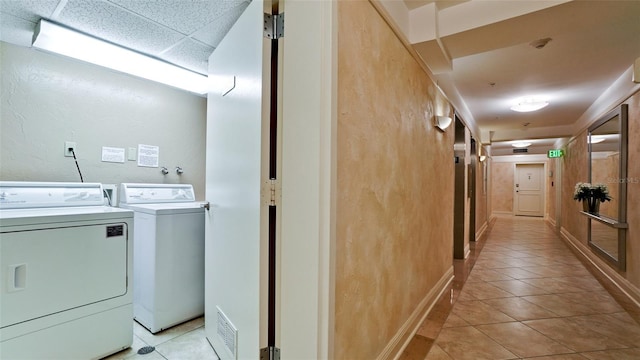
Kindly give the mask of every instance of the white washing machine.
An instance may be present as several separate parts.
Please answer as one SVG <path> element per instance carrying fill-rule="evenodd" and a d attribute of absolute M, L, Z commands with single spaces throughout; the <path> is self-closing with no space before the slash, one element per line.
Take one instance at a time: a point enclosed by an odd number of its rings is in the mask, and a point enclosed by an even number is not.
<path fill-rule="evenodd" d="M 155 333 L 204 314 L 204 209 L 200 202 L 196 202 L 192 185 L 184 184 L 145 184 L 123 183 L 120 190 L 120 207 L 133 210 L 135 225 L 134 260 L 134 319 L 154 334 Z"/>
<path fill-rule="evenodd" d="M 133 211 L 104 206 L 101 184 L 91 183 L 0 182 L 0 359 L 98 359 L 130 347 L 133 341 L 131 280 L 132 258 Z"/>

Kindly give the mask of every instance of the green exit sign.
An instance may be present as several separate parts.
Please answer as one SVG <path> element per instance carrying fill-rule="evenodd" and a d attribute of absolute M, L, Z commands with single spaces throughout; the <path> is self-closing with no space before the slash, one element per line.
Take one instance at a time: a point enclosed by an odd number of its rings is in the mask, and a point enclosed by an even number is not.
<path fill-rule="evenodd" d="M 548 150 L 548 158 L 556 158 L 561 157 L 564 155 L 563 150 L 559 149 L 555 149 L 551 150 Z"/>

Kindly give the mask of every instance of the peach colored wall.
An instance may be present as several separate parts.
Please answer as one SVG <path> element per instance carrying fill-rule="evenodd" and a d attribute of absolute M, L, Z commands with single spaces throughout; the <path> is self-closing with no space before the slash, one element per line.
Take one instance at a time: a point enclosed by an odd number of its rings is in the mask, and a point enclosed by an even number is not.
<path fill-rule="evenodd" d="M 487 211 L 487 200 L 489 193 L 489 188 L 484 185 L 485 180 L 484 177 L 484 170 L 487 165 L 487 161 L 479 162 L 479 156 L 476 160 L 476 188 L 475 192 L 476 196 L 476 210 L 475 228 L 476 234 L 488 220 Z M 481 146 L 479 146 L 479 153 L 485 154 L 484 150 L 480 150 Z"/>
<path fill-rule="evenodd" d="M 599 159 L 594 159 L 591 161 L 592 171 L 591 170 L 592 176 L 591 182 L 595 184 L 598 183 L 604 183 L 608 188 L 612 200 L 600 204 L 599 212 L 600 214 L 614 219 L 618 219 L 618 210 L 619 200 L 618 196 L 619 188 L 618 183 L 613 180 L 619 178 L 619 164 L 620 158 L 618 153 L 605 158 Z"/>
<path fill-rule="evenodd" d="M 335 309 L 334 359 L 375 359 L 452 265 L 453 211 L 453 131 L 441 132 L 433 127 L 431 117 L 436 109 L 451 117 L 451 108 L 424 71 L 368 1 L 343 1 L 338 4 L 338 93 L 337 170 Z"/>
<path fill-rule="evenodd" d="M 546 188 L 546 217 L 555 221 L 556 213 L 556 193 L 557 179 L 556 166 L 557 160 L 551 159 L 547 161 Z M 550 172 L 553 176 L 548 176 Z"/>
<path fill-rule="evenodd" d="M 579 212 L 582 210 L 582 204 L 572 198 L 576 182 L 588 182 L 589 178 L 588 173 L 587 134 L 584 130 L 578 136 L 568 143 L 565 149 L 565 154 L 561 161 L 563 168 L 562 195 L 561 201 L 562 205 L 562 226 L 577 239 L 587 245 L 587 232 L 588 222 L 586 217 Z"/>
<path fill-rule="evenodd" d="M 499 162 L 493 161 L 491 175 L 492 183 L 492 189 L 491 193 L 492 199 L 492 211 L 497 212 L 513 212 L 513 199 L 514 177 L 514 164 L 510 162 Z"/>
<path fill-rule="evenodd" d="M 627 234 L 626 272 L 619 272 L 624 277 L 640 292 L 640 93 L 637 93 L 624 102 L 629 105 L 628 120 L 628 166 L 626 182 L 627 182 L 627 222 L 629 226 Z M 566 153 L 563 163 L 564 169 L 562 206 L 563 216 L 563 227 L 577 239 L 587 245 L 587 219 L 579 213 L 581 205 L 572 199 L 575 182 L 588 180 L 587 163 L 587 148 L 586 131 L 582 131 L 566 148 Z M 608 171 L 603 164 L 602 171 Z M 617 190 L 613 189 L 614 194 L 617 194 Z M 612 185 L 609 181 L 604 181 Z"/>

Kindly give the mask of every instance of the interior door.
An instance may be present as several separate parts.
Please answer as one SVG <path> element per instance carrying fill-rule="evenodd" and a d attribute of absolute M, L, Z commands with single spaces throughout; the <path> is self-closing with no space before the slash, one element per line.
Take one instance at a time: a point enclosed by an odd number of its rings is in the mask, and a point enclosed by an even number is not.
<path fill-rule="evenodd" d="M 266 318 L 264 305 L 267 294 L 264 284 L 264 276 L 266 272 L 265 253 L 268 236 L 268 206 L 261 200 L 261 189 L 268 180 L 268 157 L 265 162 L 264 154 L 268 152 L 268 136 L 263 135 L 269 128 L 269 91 L 270 41 L 263 36 L 264 1 L 253 0 L 209 58 L 209 75 L 213 89 L 208 95 L 206 167 L 206 199 L 211 207 L 206 211 L 205 240 L 205 330 L 208 339 L 221 359 L 241 359 L 258 358 L 260 349 L 266 345 Z"/>
<path fill-rule="evenodd" d="M 514 203 L 515 215 L 530 216 L 536 216 L 540 217 L 544 216 L 544 164 L 516 164 L 515 175 L 515 190 Z"/>

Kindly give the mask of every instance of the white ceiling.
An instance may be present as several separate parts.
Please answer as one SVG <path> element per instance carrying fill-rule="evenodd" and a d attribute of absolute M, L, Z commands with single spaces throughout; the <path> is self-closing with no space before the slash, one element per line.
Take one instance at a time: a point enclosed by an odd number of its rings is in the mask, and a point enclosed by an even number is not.
<path fill-rule="evenodd" d="M 585 125 L 580 120 L 601 114 L 588 112 L 597 99 L 628 70 L 640 55 L 640 1 L 594 0 L 560 1 L 477 1 L 404 0 L 408 13 L 407 38 L 432 71 L 436 80 L 461 112 L 466 122 L 475 124 L 482 134 L 482 143 L 491 143 L 493 154 L 511 152 L 511 140 L 520 139 L 533 140 L 532 153 L 542 153 L 551 148 L 554 141 L 540 139 L 572 136 Z M 541 96 L 547 98 L 551 105 L 539 111 L 530 113 L 519 113 L 509 110 L 514 100 L 523 96 Z M 552 38 L 544 48 L 538 49 L 530 45 L 534 40 Z M 623 80 L 634 86 L 629 76 Z"/>
<path fill-rule="evenodd" d="M 434 74 L 434 78 L 476 133 L 482 143 L 491 144 L 494 153 L 509 151 L 511 140 L 521 139 L 534 140 L 542 152 L 559 137 L 571 136 L 597 99 L 640 57 L 640 0 L 502 0 L 443 0 L 382 0 L 406 13 L 405 24 L 399 27 Z M 0 40 L 29 47 L 34 28 L 41 17 L 201 73 L 206 73 L 207 58 L 251 0 L 0 0 Z M 551 105 L 536 113 L 517 113 L 508 109 L 514 99 L 526 95 L 540 95 L 548 98 Z M 529 44 L 542 37 L 552 39 L 543 49 L 536 49 Z"/>

